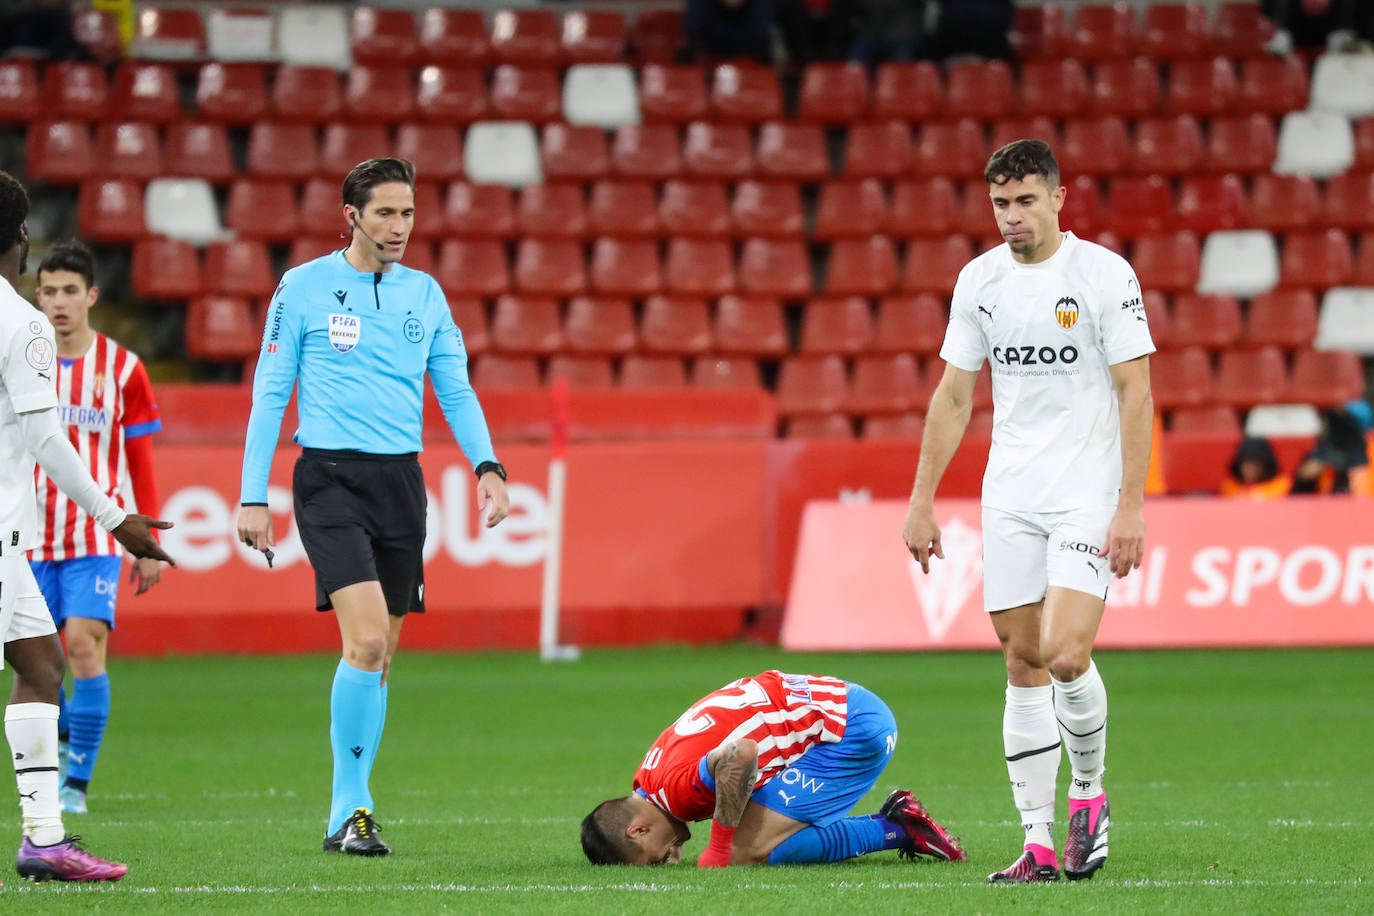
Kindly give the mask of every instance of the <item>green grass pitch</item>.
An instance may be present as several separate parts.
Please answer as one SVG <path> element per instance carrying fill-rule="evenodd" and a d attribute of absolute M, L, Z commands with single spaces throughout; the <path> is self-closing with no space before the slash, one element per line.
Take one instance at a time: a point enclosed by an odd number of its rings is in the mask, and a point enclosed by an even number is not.
<path fill-rule="evenodd" d="M 114 886 L 29 885 L 8 872 L 0 896 L 6 911 L 233 911 L 307 913 L 889 913 L 1374 913 L 1369 876 L 1374 856 L 1374 650 L 1098 653 L 1112 699 L 1107 782 L 1113 800 L 1112 858 L 1093 881 L 1029 887 L 988 887 L 982 878 L 1016 856 L 1020 840 L 1001 755 L 1002 668 L 999 654 L 790 655 L 762 646 L 588 651 L 578 663 L 543 665 L 531 655 L 404 655 L 393 672 L 388 728 L 373 779 L 379 819 L 396 854 L 383 860 L 348 859 L 320 852 L 330 787 L 326 705 L 335 659 L 324 657 L 118 660 L 113 665 L 114 714 L 86 815 L 67 819 L 94 852 L 128 861 L 130 876 Z M 576 837 L 580 818 L 600 799 L 623 792 L 649 741 L 694 699 L 731 679 L 768 667 L 836 674 L 867 685 L 888 700 L 902 729 L 894 760 L 860 810 L 870 812 L 893 787 L 911 787 L 964 842 L 972 859 L 964 865 L 902 861 L 892 852 L 825 867 L 599 869 L 584 863 Z M 700 828 L 686 849 L 690 860 L 705 846 Z"/>

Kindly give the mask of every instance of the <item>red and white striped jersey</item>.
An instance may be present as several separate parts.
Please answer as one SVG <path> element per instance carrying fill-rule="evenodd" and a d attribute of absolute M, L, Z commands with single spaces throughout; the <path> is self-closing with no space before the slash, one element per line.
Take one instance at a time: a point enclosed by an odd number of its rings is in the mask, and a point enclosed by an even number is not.
<path fill-rule="evenodd" d="M 56 379 L 59 419 L 69 430 L 71 441 L 104 491 L 124 508 L 134 506 L 125 446 L 126 439 L 152 434 L 162 427 L 148 375 L 137 355 L 98 332 L 88 352 L 77 360 L 58 359 Z M 35 472 L 39 519 L 44 529 L 43 545 L 32 552 L 32 560 L 62 560 L 91 555 L 117 555 L 123 551 L 114 538 L 63 493 L 37 466 Z"/>
<path fill-rule="evenodd" d="M 715 809 L 714 781 L 704 767 L 706 755 L 725 742 L 746 738 L 757 742 L 759 763 L 755 788 L 763 784 L 817 743 L 838 743 L 846 729 L 848 686 L 844 680 L 818 675 L 796 675 L 770 670 L 755 676 L 743 678 L 703 697 L 660 735 L 646 755 L 634 779 L 634 789 L 657 806 L 685 822 L 711 818 Z"/>

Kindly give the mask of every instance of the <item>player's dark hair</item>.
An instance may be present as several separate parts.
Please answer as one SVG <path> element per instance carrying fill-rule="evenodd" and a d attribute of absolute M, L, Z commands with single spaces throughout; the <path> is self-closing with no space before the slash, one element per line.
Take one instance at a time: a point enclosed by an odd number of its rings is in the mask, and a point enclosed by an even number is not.
<path fill-rule="evenodd" d="M 631 813 L 624 797 L 607 800 L 596 807 L 583 821 L 581 827 L 581 841 L 584 852 L 594 865 L 613 865 L 624 864 L 628 861 L 631 845 L 625 835 L 625 829 L 631 820 Z"/>
<path fill-rule="evenodd" d="M 342 184 L 342 199 L 344 204 L 352 206 L 362 212 L 371 197 L 373 188 L 380 184 L 398 182 L 409 185 L 413 192 L 415 185 L 415 166 L 408 160 L 393 158 L 375 158 L 359 163 L 349 173 Z"/>
<path fill-rule="evenodd" d="M 984 173 L 985 181 L 990 184 L 1003 185 L 1012 180 L 1022 180 L 1031 175 L 1041 175 L 1049 189 L 1058 188 L 1060 181 L 1060 168 L 1049 146 L 1044 140 L 1022 139 L 1008 143 L 993 153 L 988 162 Z"/>
<path fill-rule="evenodd" d="M 22 184 L 8 173 L 0 170 L 0 254 L 8 252 L 21 242 L 21 229 L 28 216 L 30 207 L 28 195 Z"/>
<path fill-rule="evenodd" d="M 68 271 L 82 276 L 88 289 L 95 287 L 95 260 L 90 250 L 79 241 L 74 239 L 57 243 L 52 246 L 38 267 L 38 273 L 41 283 L 41 275 L 46 271 Z"/>

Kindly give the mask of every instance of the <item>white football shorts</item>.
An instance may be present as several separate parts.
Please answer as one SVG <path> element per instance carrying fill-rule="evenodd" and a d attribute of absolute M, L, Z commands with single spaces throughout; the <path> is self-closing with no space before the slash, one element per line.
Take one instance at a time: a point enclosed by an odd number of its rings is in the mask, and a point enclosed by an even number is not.
<path fill-rule="evenodd" d="M 22 639 L 45 636 L 57 632 L 43 595 L 34 576 L 25 553 L 16 552 L 12 555 L 0 555 L 0 635 L 5 643 Z M 0 668 L 3 668 L 3 656 L 0 654 Z"/>
<path fill-rule="evenodd" d="M 1044 598 L 1049 586 L 1061 587 L 1105 597 L 1112 577 L 1108 558 L 1096 556 L 1105 540 L 1116 507 L 1112 505 L 1053 512 L 1016 512 L 984 506 L 982 510 L 984 609 L 991 613 L 1038 602 Z"/>

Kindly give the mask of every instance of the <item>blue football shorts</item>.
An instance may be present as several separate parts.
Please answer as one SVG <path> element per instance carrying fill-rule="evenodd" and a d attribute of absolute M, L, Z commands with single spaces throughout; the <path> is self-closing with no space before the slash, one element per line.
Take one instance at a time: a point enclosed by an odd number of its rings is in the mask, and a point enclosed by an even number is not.
<path fill-rule="evenodd" d="M 120 556 L 96 555 L 57 561 L 32 561 L 31 566 L 35 577 L 44 596 L 56 627 L 61 630 L 70 617 L 79 617 L 104 621 L 110 628 L 114 629 L 117 592 L 124 562 Z"/>
<path fill-rule="evenodd" d="M 846 816 L 864 795 L 870 791 L 889 762 L 897 741 L 897 724 L 891 711 L 880 697 L 860 685 L 849 683 L 846 731 L 840 742 L 813 745 L 795 762 L 778 773 L 753 793 L 752 800 L 789 818 L 817 826 L 826 826 Z"/>

